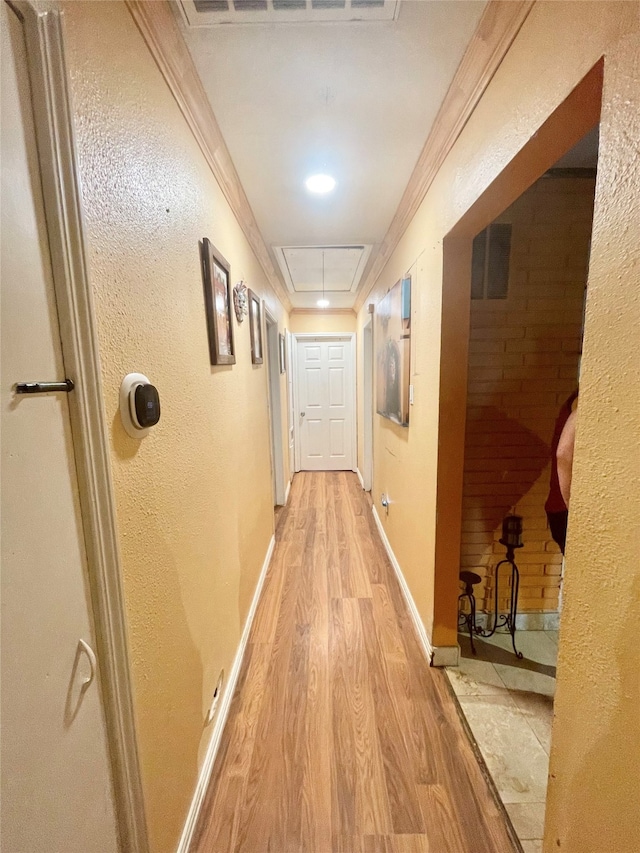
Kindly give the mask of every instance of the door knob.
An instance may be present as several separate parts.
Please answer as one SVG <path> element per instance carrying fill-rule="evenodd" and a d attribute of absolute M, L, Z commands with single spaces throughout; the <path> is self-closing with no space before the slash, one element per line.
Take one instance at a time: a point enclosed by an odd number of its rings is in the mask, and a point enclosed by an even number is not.
<path fill-rule="evenodd" d="M 300 415 L 300 417 L 305 417 L 306 413 L 305 412 L 301 412 Z"/>

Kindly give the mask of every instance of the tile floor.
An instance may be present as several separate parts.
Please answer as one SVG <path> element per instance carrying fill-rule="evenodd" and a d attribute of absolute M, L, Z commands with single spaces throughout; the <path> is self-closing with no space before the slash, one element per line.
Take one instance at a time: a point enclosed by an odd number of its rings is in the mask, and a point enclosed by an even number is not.
<path fill-rule="evenodd" d="M 460 666 L 447 670 L 451 683 L 522 845 L 524 853 L 541 853 L 555 684 L 555 669 L 557 653 L 557 631 L 516 631 L 516 645 L 525 658 L 518 660 L 513 652 L 510 634 L 498 633 L 489 639 L 475 638 L 477 656 L 472 655 L 468 636 L 460 635 L 461 657 Z"/>

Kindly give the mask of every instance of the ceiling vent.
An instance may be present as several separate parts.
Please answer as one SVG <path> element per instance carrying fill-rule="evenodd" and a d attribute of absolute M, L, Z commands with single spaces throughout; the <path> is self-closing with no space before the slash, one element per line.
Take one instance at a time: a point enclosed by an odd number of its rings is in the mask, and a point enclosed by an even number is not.
<path fill-rule="evenodd" d="M 324 265 L 324 290 L 328 293 L 352 293 L 356 291 L 371 251 L 371 245 L 332 245 L 330 246 L 274 246 L 273 248 L 289 292 L 293 294 L 315 293 L 323 291 L 323 263 Z"/>
<path fill-rule="evenodd" d="M 393 21 L 397 19 L 401 0 L 176 0 L 187 27 L 208 27 L 226 24 L 291 23 L 315 23 L 386 21 Z"/>

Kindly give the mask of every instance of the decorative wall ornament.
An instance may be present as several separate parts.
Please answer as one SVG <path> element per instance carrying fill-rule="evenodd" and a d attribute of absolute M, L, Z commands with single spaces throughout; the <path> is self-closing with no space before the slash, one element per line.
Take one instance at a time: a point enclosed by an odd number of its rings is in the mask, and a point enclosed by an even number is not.
<path fill-rule="evenodd" d="M 233 299 L 235 312 L 238 323 L 242 323 L 245 317 L 248 313 L 248 302 L 247 287 L 244 281 L 240 281 L 233 287 Z"/>

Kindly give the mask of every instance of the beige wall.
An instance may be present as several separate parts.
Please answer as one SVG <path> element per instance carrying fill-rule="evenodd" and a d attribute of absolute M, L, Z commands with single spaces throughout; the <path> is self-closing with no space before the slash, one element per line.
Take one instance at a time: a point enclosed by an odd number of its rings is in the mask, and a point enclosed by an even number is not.
<path fill-rule="evenodd" d="M 65 5 L 67 44 L 88 237 L 90 277 L 94 290 L 102 363 L 105 413 L 111 428 L 111 457 L 117 506 L 144 790 L 153 853 L 175 851 L 211 732 L 204 722 L 221 668 L 228 676 L 273 530 L 273 516 L 267 407 L 267 367 L 251 365 L 249 324 L 235 325 L 236 365 L 212 368 L 209 362 L 198 240 L 207 235 L 231 264 L 232 282 L 243 279 L 265 299 L 282 332 L 288 319 L 277 301 L 124 4 L 71 2 Z M 118 412 L 118 391 L 122 376 L 131 371 L 143 371 L 160 390 L 162 420 L 143 441 L 132 440 L 124 433 Z"/>
<path fill-rule="evenodd" d="M 356 331 L 356 316 L 354 312 L 333 312 L 327 311 L 305 312 L 293 310 L 290 315 L 289 326 L 291 332 L 298 333 L 318 334 L 323 333 L 352 333 Z"/>
<path fill-rule="evenodd" d="M 366 301 L 377 302 L 399 277 L 415 264 L 412 378 L 416 395 L 408 431 L 376 416 L 374 428 L 374 497 L 387 490 L 393 502 L 385 527 L 430 635 L 434 626 L 435 544 L 441 327 L 444 237 L 479 199 L 601 57 L 605 55 L 601 139 L 581 381 L 581 407 L 566 568 L 566 596 L 560 634 L 558 681 L 544 850 L 574 853 L 632 853 L 640 847 L 639 775 L 640 757 L 640 664 L 638 647 L 628 628 L 640 618 L 639 457 L 637 437 L 640 393 L 637 348 L 639 309 L 637 236 L 640 226 L 637 189 L 640 169 L 637 141 L 640 136 L 640 6 L 635 3 L 537 3 L 430 188 L 425 199 Z M 593 567 L 605 561 L 612 567 L 607 584 Z M 358 314 L 359 331 L 367 320 L 366 306 Z M 464 356 L 457 384 L 466 384 Z M 542 170 L 552 164 L 540 156 Z M 493 210 L 481 227 L 501 211 Z M 441 437 L 451 425 L 441 424 Z"/>

